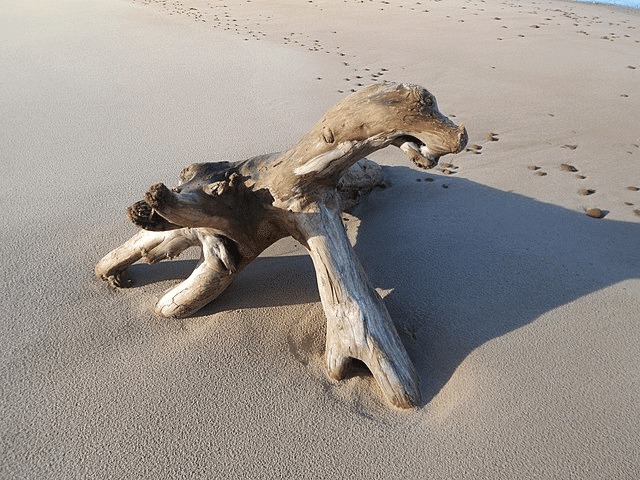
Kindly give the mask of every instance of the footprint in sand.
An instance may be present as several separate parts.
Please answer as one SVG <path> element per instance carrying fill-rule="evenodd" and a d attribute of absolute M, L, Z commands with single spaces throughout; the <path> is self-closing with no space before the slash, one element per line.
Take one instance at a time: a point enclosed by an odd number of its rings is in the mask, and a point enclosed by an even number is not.
<path fill-rule="evenodd" d="M 572 150 L 573 150 L 577 149 L 578 145 L 575 145 L 565 144 L 560 147 L 565 148 Z"/>
<path fill-rule="evenodd" d="M 577 168 L 571 165 L 562 163 L 560 166 L 560 169 L 564 171 L 571 172 L 577 172 L 578 170 Z"/>
<path fill-rule="evenodd" d="M 498 134 L 494 133 L 490 133 L 485 137 L 487 141 L 491 141 L 494 142 L 499 141 Z"/>
<path fill-rule="evenodd" d="M 640 189 L 640 187 L 632 186 L 628 186 L 627 189 L 633 191 L 639 191 Z"/>
<path fill-rule="evenodd" d="M 443 163 L 439 166 L 443 167 L 438 169 L 438 170 L 442 171 L 443 174 L 448 175 L 452 175 L 457 173 L 459 173 L 454 170 L 458 170 L 459 167 L 454 165 L 450 163 Z"/>
<path fill-rule="evenodd" d="M 481 145 L 474 144 L 469 147 L 465 148 L 467 152 L 471 152 L 475 154 L 479 154 L 483 153 L 479 150 L 483 149 Z"/>
<path fill-rule="evenodd" d="M 597 192 L 596 191 L 595 189 L 582 188 L 584 189 L 580 189 L 579 194 L 583 196 L 588 196 L 593 194 Z"/>

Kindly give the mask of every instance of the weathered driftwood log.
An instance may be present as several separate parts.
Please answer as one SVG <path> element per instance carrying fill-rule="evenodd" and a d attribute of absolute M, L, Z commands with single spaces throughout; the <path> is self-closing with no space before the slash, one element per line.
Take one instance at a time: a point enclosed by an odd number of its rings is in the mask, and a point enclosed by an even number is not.
<path fill-rule="evenodd" d="M 178 187 L 171 189 L 162 184 L 152 186 L 141 201 L 129 208 L 129 218 L 143 229 L 127 242 L 104 257 L 96 266 L 96 276 L 122 287 L 122 271 L 141 258 L 150 263 L 177 256 L 189 246 L 202 246 L 202 257 L 191 276 L 165 294 L 157 304 L 156 313 L 166 317 L 189 315 L 214 299 L 234 280 L 235 276 L 265 249 L 280 238 L 292 235 L 309 251 L 316 271 L 321 300 L 327 319 L 326 358 L 329 375 L 337 380 L 344 377 L 351 359 L 359 359 L 367 365 L 388 400 L 397 407 L 406 408 L 417 404 L 420 396 L 416 374 L 381 298 L 371 285 L 354 252 L 341 222 L 341 212 L 358 200 L 362 190 L 355 187 L 361 174 L 377 175 L 370 164 L 362 163 L 349 170 L 358 161 L 374 151 L 392 145 L 399 147 L 420 168 L 433 168 L 442 155 L 460 152 L 466 145 L 467 133 L 439 112 L 434 96 L 422 87 L 403 84 L 371 85 L 334 106 L 296 145 L 281 153 L 269 154 L 234 163 L 222 162 L 190 165 L 181 172 Z M 371 188 L 377 182 L 372 178 L 363 182 Z"/>

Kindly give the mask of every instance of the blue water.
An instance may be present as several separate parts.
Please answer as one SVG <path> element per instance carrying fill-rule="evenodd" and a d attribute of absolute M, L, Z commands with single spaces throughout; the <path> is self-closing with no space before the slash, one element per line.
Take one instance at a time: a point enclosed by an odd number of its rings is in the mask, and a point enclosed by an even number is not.
<path fill-rule="evenodd" d="M 618 5 L 631 7 L 636 9 L 640 9 L 640 0 L 598 0 L 597 4 L 598 3 L 602 3 Z M 588 2 L 588 0 L 578 0 L 576 1 Z"/>

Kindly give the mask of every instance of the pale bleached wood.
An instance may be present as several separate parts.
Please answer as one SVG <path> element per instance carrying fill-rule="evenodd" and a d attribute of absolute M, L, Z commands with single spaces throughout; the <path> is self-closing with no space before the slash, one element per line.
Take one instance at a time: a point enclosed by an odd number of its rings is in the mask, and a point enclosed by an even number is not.
<path fill-rule="evenodd" d="M 123 287 L 130 283 L 121 277 L 127 267 L 142 259 L 151 265 L 161 260 L 175 258 L 187 248 L 198 244 L 196 237 L 184 234 L 182 230 L 156 231 L 141 230 L 125 243 L 107 254 L 98 262 L 95 268 L 95 273 L 98 278 L 108 282 L 114 286 Z"/>
<path fill-rule="evenodd" d="M 165 293 L 156 304 L 155 312 L 159 315 L 167 317 L 182 317 L 190 314 L 211 302 L 230 285 L 244 265 L 235 263 L 233 256 L 219 236 L 209 229 L 202 228 L 178 230 L 184 235 L 192 235 L 201 248 L 201 257 L 195 269 L 187 279 Z"/>
<path fill-rule="evenodd" d="M 396 407 L 407 408 L 417 405 L 420 398 L 417 376 L 382 299 L 370 283 L 351 246 L 341 220 L 341 210 L 337 201 L 329 198 L 325 201 L 314 205 L 296 217 L 299 239 L 309 252 L 315 268 L 321 301 L 327 318 L 326 345 L 326 361 L 329 375 L 336 380 L 344 378 L 352 359 L 359 359 L 367 365 L 387 399 Z"/>
<path fill-rule="evenodd" d="M 236 264 L 232 254 L 223 240 L 210 229 L 202 228 L 181 228 L 167 231 L 155 231 L 141 230 L 127 242 L 114 250 L 100 260 L 95 269 L 96 276 L 116 287 L 127 287 L 131 282 L 122 276 L 127 267 L 141 259 L 150 264 L 154 264 L 162 260 L 175 258 L 189 247 L 198 246 L 201 250 L 201 257 L 195 269 L 187 279 L 165 293 L 156 305 L 155 312 L 159 315 L 167 317 L 181 317 L 193 313 L 213 300 L 230 285 L 239 272 L 248 262 Z"/>
<path fill-rule="evenodd" d="M 236 163 L 222 162 L 192 165 L 182 170 L 177 188 L 171 189 L 162 184 L 152 185 L 142 201 L 129 208 L 130 219 L 144 230 L 103 258 L 96 267 L 96 274 L 116 286 L 123 284 L 121 273 L 139 258 L 152 263 L 165 258 L 172 258 L 190 246 L 199 245 L 203 256 L 191 276 L 165 294 L 156 306 L 156 313 L 165 316 L 183 316 L 194 312 L 218 296 L 244 267 L 250 263 L 266 248 L 280 238 L 292 235 L 305 246 L 312 257 L 327 321 L 326 359 L 330 376 L 337 379 L 343 377 L 351 359 L 361 359 L 371 371 L 387 399 L 395 406 L 405 408 L 418 404 L 420 396 L 416 374 L 382 300 L 370 284 L 350 245 L 340 219 L 341 211 L 353 206 L 382 181 L 379 167 L 362 159 L 368 154 L 391 145 L 398 147 L 420 168 L 433 168 L 442 155 L 461 152 L 467 141 L 467 132 L 439 112 L 435 98 L 424 88 L 414 85 L 387 83 L 368 87 L 350 96 L 334 107 L 295 145 L 281 153 L 263 155 Z"/>

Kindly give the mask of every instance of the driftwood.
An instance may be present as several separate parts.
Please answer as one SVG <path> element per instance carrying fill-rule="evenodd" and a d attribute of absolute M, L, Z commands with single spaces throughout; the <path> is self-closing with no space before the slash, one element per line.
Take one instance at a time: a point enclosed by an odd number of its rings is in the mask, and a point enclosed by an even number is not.
<path fill-rule="evenodd" d="M 282 153 L 269 154 L 234 163 L 222 162 L 190 165 L 181 172 L 178 187 L 171 189 L 162 184 L 153 185 L 142 200 L 128 209 L 129 217 L 141 230 L 127 242 L 104 257 L 96 266 L 96 276 L 117 286 L 124 286 L 122 273 L 128 266 L 141 259 L 149 263 L 175 257 L 188 247 L 198 245 L 203 249 L 201 259 L 189 278 L 163 295 L 156 307 L 156 314 L 168 317 L 189 315 L 213 300 L 266 248 L 282 237 L 292 236 L 309 251 L 315 268 L 321 300 L 327 318 L 326 359 L 329 375 L 335 379 L 343 379 L 351 359 L 359 359 L 367 365 L 388 400 L 397 407 L 407 408 L 417 404 L 420 396 L 416 374 L 382 299 L 371 285 L 352 248 L 341 221 L 341 212 L 353 204 L 379 181 L 379 172 L 369 163 L 357 162 L 376 150 L 392 145 L 399 147 L 420 168 L 433 168 L 442 155 L 460 152 L 466 145 L 467 133 L 439 112 L 434 96 L 420 86 L 390 83 L 368 87 L 350 96 L 334 107 L 295 145 Z"/>

